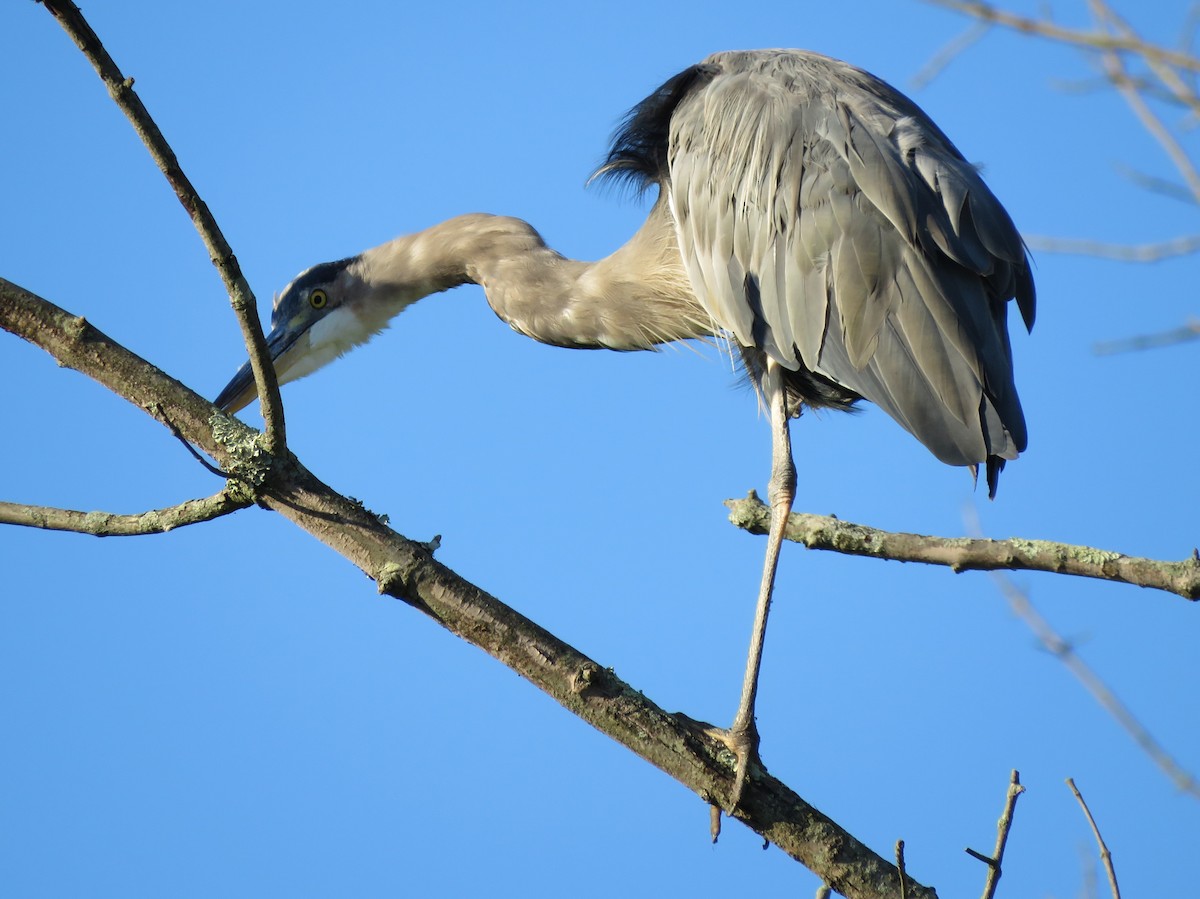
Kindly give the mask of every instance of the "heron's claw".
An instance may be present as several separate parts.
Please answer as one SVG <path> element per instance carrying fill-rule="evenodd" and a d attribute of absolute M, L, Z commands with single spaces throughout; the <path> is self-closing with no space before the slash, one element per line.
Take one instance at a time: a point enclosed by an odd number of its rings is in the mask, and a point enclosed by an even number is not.
<path fill-rule="evenodd" d="M 715 735 L 722 741 L 735 756 L 735 781 L 728 805 L 725 811 L 731 817 L 740 806 L 745 792 L 749 770 L 752 765 L 764 770 L 759 751 L 760 739 L 755 722 L 752 717 L 747 721 L 736 720 L 729 729 L 716 731 Z"/>

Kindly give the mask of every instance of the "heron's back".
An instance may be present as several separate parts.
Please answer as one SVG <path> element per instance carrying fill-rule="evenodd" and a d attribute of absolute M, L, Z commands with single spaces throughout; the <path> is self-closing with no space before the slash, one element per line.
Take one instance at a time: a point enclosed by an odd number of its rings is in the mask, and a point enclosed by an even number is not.
<path fill-rule="evenodd" d="M 718 53 L 674 77 L 634 109 L 617 137 L 604 170 L 659 184 L 669 198 L 685 267 L 698 297 L 713 318 L 742 348 L 752 377 L 772 358 L 790 371 L 787 381 L 794 398 L 809 404 L 845 406 L 861 396 L 879 405 L 945 462 L 964 466 L 987 461 L 991 486 L 1004 460 L 1014 458 L 1028 443 L 1023 414 L 1014 383 L 1006 319 L 1007 300 L 1015 298 L 1027 326 L 1034 321 L 1035 291 L 1024 246 L 1007 212 L 946 136 L 912 101 L 876 77 L 836 60 L 801 50 Z"/>

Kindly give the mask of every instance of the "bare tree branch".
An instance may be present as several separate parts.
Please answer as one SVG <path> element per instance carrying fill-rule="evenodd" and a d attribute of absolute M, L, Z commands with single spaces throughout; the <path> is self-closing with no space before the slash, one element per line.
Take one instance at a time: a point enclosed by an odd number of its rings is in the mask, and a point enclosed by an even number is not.
<path fill-rule="evenodd" d="M 87 512 L 0 501 L 0 523 L 53 530 L 68 531 L 100 537 L 117 536 L 135 536 L 159 534 L 181 527 L 213 520 L 254 504 L 254 499 L 244 495 L 236 484 L 231 484 L 211 497 L 192 500 L 170 507 L 137 514 L 117 514 L 97 511 Z"/>
<path fill-rule="evenodd" d="M 1094 818 L 1087 804 L 1072 778 L 1067 778 L 1066 782 L 1082 808 L 1098 844 L 1102 860 L 1108 877 L 1111 893 L 1114 899 L 1120 899 L 1120 893 L 1112 860 L 1111 853 L 1101 835 Z"/>
<path fill-rule="evenodd" d="M 1025 235 L 1024 240 L 1029 248 L 1037 251 L 1061 254 L 1082 255 L 1110 259 L 1121 262 L 1151 263 L 1180 256 L 1192 255 L 1200 251 L 1200 235 L 1189 235 L 1166 241 L 1141 244 L 1120 244 L 1084 239 L 1060 238 L 1037 235 Z"/>
<path fill-rule="evenodd" d="M 1197 205 L 1197 200 L 1185 186 L 1169 179 L 1152 175 L 1138 170 L 1122 163 L 1114 163 L 1114 170 L 1134 184 L 1151 193 L 1191 205 Z"/>
<path fill-rule="evenodd" d="M 1172 67 L 1153 55 L 1148 55 L 1139 51 L 1137 55 L 1141 56 L 1174 100 L 1192 111 L 1193 115 L 1200 115 L 1200 98 L 1196 93 Z M 1128 22 L 1106 3 L 1093 0 L 1092 7 L 1098 18 L 1106 22 L 1122 36 L 1130 40 L 1146 44 Z M 1146 90 L 1142 85 L 1132 82 L 1135 90 L 1141 92 Z"/>
<path fill-rule="evenodd" d="M 1014 539 L 950 538 L 886 531 L 825 516 L 792 512 L 785 537 L 809 548 L 904 562 L 919 562 L 950 567 L 956 572 L 971 570 L 1031 570 L 1103 579 L 1167 591 L 1191 600 L 1200 599 L 1200 559 L 1195 557 L 1177 562 L 1152 560 L 1084 546 L 1038 540 Z M 724 501 L 732 524 L 756 534 L 766 534 L 771 512 L 752 490 L 745 499 Z"/>
<path fill-rule="evenodd" d="M 1141 122 L 1143 126 L 1160 144 L 1185 181 L 1193 197 L 1200 202 L 1200 176 L 1187 154 L 1169 129 L 1153 111 L 1134 85 L 1119 54 L 1108 49 L 1101 51 L 1101 61 L 1107 77 Z M 1091 0 L 1092 7 L 1101 15 L 1104 8 L 1097 0 Z"/>
<path fill-rule="evenodd" d="M 1002 873 L 1002 863 L 1007 841 L 1012 825 L 1016 802 L 1020 794 L 1026 789 L 1019 781 L 1019 772 L 1014 769 L 1011 774 L 1010 782 L 1006 795 L 1005 805 L 997 825 L 997 839 L 992 856 L 987 856 L 970 848 L 964 850 L 970 855 L 988 866 L 988 874 L 981 899 L 993 899 Z"/>
<path fill-rule="evenodd" d="M 910 84 L 914 90 L 920 90 L 936 79 L 951 62 L 984 37 L 991 29 L 991 23 L 981 21 L 975 23 L 968 29 L 942 47 L 910 80 Z"/>
<path fill-rule="evenodd" d="M 66 366 L 86 374 L 173 428 L 239 478 L 260 504 L 275 511 L 335 550 L 377 582 L 379 591 L 404 601 L 528 679 L 572 712 L 695 792 L 707 804 L 728 805 L 733 790 L 734 758 L 711 726 L 679 713 L 667 713 L 613 673 L 434 560 L 427 544 L 414 542 L 389 529 L 376 515 L 324 485 L 291 456 L 276 457 L 267 452 L 261 434 L 225 413 L 85 322 L 12 283 L 0 279 L 0 327 L 37 344 Z M 796 859 L 844 896 L 872 899 L 895 896 L 898 870 L 761 768 L 751 770 L 735 818 Z M 906 876 L 909 898 L 931 899 L 937 894 Z"/>
<path fill-rule="evenodd" d="M 1200 339 L 1200 320 L 1195 319 L 1182 326 L 1167 331 L 1098 343 L 1094 347 L 1094 352 L 1099 355 L 1107 355 L 1125 352 L 1160 348 L 1161 347 Z"/>
<path fill-rule="evenodd" d="M 241 271 L 236 257 L 211 213 L 180 166 L 174 152 L 133 89 L 134 80 L 123 75 L 77 7 L 69 0 L 39 0 L 56 19 L 92 64 L 114 101 L 129 120 L 191 219 L 223 281 L 243 334 L 261 402 L 266 429 L 266 444 L 272 453 L 281 453 L 286 447 L 286 429 L 278 384 L 257 311 L 255 297 Z"/>
<path fill-rule="evenodd" d="M 1134 38 L 1097 31 L 1080 31 L 1059 26 L 1047 20 L 1029 18 L 1008 12 L 989 3 L 972 0 L 925 0 L 931 4 L 958 11 L 984 21 L 1005 26 L 1027 35 L 1035 35 L 1090 49 L 1133 52 L 1145 58 L 1193 72 L 1200 72 L 1200 59 L 1189 53 L 1174 50 Z"/>
<path fill-rule="evenodd" d="M 1014 612 L 1027 624 L 1044 648 L 1060 660 L 1166 775 L 1177 788 L 1200 799 L 1200 782 L 1177 762 L 1174 758 L 1079 655 L 1068 641 L 1064 639 L 1034 607 L 1027 593 L 1018 587 L 1006 576 L 997 572 L 993 576 Z"/>
<path fill-rule="evenodd" d="M 1191 2 L 1186 10 L 1184 20 L 1180 28 L 1179 41 L 1179 46 L 1182 51 L 1194 53 L 1193 45 L 1195 44 L 1197 29 L 1200 24 L 1200 6 L 1195 2 Z"/>
<path fill-rule="evenodd" d="M 1049 83 L 1053 89 L 1062 94 L 1090 95 L 1111 89 L 1111 84 L 1105 76 L 1089 76 L 1071 79 L 1063 78 L 1051 78 Z M 1178 97 L 1156 80 L 1148 76 L 1131 76 L 1131 84 L 1140 92 L 1156 101 L 1178 106 L 1183 105 Z"/>

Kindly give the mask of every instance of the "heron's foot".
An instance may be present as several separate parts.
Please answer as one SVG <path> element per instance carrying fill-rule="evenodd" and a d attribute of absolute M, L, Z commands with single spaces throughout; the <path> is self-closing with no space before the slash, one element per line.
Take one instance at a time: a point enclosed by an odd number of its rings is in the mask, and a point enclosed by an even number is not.
<path fill-rule="evenodd" d="M 726 813 L 732 816 L 740 805 L 745 791 L 749 769 L 753 766 L 764 769 L 759 752 L 759 734 L 752 715 L 744 718 L 740 714 L 729 729 L 715 731 L 715 735 L 724 743 L 735 756 L 735 777 L 733 789 Z"/>

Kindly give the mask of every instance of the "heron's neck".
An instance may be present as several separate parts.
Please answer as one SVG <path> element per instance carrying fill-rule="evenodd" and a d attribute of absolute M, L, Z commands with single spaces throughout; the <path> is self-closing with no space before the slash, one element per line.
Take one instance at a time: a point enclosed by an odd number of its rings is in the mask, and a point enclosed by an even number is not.
<path fill-rule="evenodd" d="M 695 299 L 680 261 L 670 221 L 659 217 L 666 212 L 657 207 L 641 230 L 615 254 L 593 263 L 569 260 L 548 247 L 533 227 L 517 218 L 478 214 L 460 216 L 365 252 L 356 262 L 363 279 L 374 285 L 389 285 L 409 302 L 471 281 L 482 286 L 494 312 L 516 330 L 543 343 L 579 348 L 646 349 L 656 344 L 711 334 L 710 321 Z"/>

